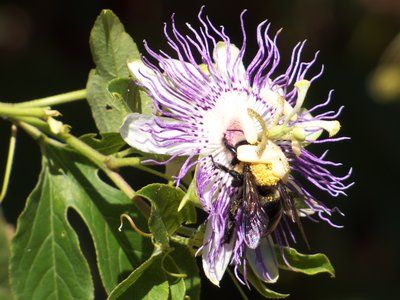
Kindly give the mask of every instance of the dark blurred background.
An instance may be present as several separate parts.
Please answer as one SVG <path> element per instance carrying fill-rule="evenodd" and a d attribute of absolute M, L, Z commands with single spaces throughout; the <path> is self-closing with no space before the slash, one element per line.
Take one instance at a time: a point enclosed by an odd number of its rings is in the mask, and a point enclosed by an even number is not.
<path fill-rule="evenodd" d="M 393 299 L 398 293 L 400 258 L 400 211 L 399 180 L 400 120 L 400 38 L 395 39 L 400 30 L 400 0 L 296 0 L 215 1 L 107 0 L 64 1 L 44 0 L 0 1 L 0 101 L 17 102 L 84 88 L 89 70 L 93 67 L 88 42 L 89 33 L 96 17 L 103 8 L 111 8 L 119 17 L 143 52 L 142 40 L 146 39 L 153 49 L 167 49 L 163 33 L 163 23 L 169 21 L 171 14 L 175 12 L 178 26 L 183 29 L 185 21 L 197 26 L 196 16 L 202 3 L 206 5 L 205 11 L 216 25 L 225 25 L 226 31 L 238 46 L 242 43 L 238 16 L 243 9 L 248 9 L 245 19 L 248 43 L 247 63 L 256 51 L 255 28 L 264 18 L 272 21 L 272 32 L 284 27 L 278 41 L 283 64 L 288 61 L 291 49 L 299 40 L 308 39 L 303 58 L 310 61 L 315 51 L 320 50 L 318 64 L 325 64 L 325 74 L 312 86 L 306 102 L 309 107 L 326 99 L 329 89 L 335 90 L 329 109 L 345 108 L 340 118 L 342 125 L 341 135 L 352 137 L 350 141 L 330 145 L 329 159 L 342 162 L 344 166 L 334 172 L 345 175 L 349 167 L 353 167 L 352 180 L 357 183 L 348 190 L 348 197 L 333 199 L 322 193 L 318 198 L 331 207 L 338 206 L 345 213 L 345 217 L 335 217 L 334 222 L 344 225 L 344 229 L 335 229 L 326 224 L 304 224 L 313 252 L 323 252 L 329 256 L 336 270 L 336 279 L 324 274 L 311 277 L 283 271 L 278 284 L 272 287 L 279 291 L 292 293 L 291 299 Z M 40 169 L 40 153 L 36 144 L 21 131 L 17 143 L 17 150 L 9 193 L 1 207 L 7 221 L 14 224 L 24 205 L 26 198 L 35 185 Z M 63 121 L 72 125 L 72 132 L 77 135 L 96 130 L 86 103 L 82 101 L 57 107 L 64 114 Z M 224 297 L 241 298 L 226 275 L 219 290 L 203 279 L 202 299 L 216 299 Z M 0 173 L 2 177 L 8 147 L 9 123 L 0 119 Z M 104 299 L 100 286 L 97 292 L 97 299 Z M 250 299 L 258 299 L 257 292 L 249 292 Z M 316 154 L 323 153 L 323 148 L 315 147 Z M 300 242 L 300 251 L 307 252 Z"/>

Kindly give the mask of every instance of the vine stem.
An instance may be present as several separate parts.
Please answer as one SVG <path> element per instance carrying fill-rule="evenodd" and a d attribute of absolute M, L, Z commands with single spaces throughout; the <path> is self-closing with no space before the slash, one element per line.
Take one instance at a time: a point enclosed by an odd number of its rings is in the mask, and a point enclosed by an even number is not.
<path fill-rule="evenodd" d="M 121 166 L 131 166 L 148 171 L 156 175 L 163 177 L 161 173 L 146 167 L 140 165 L 140 161 L 134 161 L 130 158 L 118 158 L 104 155 L 91 147 L 76 137 L 69 133 L 68 126 L 51 118 L 60 115 L 57 111 L 49 110 L 50 106 L 86 99 L 87 94 L 86 89 L 79 90 L 24 102 L 18 103 L 0 103 L 0 116 L 8 118 L 36 139 L 40 139 L 45 142 L 59 147 L 61 144 L 57 140 L 68 145 L 76 151 L 90 160 L 105 173 L 122 192 L 134 202 L 137 207 L 146 218 L 150 215 L 150 207 L 144 200 L 139 197 L 135 197 L 135 192 L 130 186 L 115 169 Z M 8 184 L 7 169 L 6 167 L 6 175 L 1 196 L 3 196 L 4 184 Z M 56 140 L 48 136 L 53 136 Z M 113 161 L 115 165 L 112 165 Z"/>
<path fill-rule="evenodd" d="M 120 174 L 112 170 L 107 166 L 107 162 L 109 159 L 109 157 L 104 155 L 92 148 L 82 141 L 74 136 L 68 133 L 64 133 L 59 135 L 60 139 L 75 150 L 89 159 L 99 167 L 114 183 L 129 199 L 133 200 L 137 207 L 146 218 L 150 215 L 150 209 L 146 202 L 140 197 L 135 197 L 135 192 L 128 183 L 124 180 Z"/>
<path fill-rule="evenodd" d="M 82 141 L 69 133 L 62 132 L 58 134 L 53 134 L 57 139 L 73 148 L 77 152 L 89 159 L 107 175 L 110 179 L 128 198 L 132 200 L 141 213 L 147 218 L 150 214 L 150 207 L 143 199 L 135 196 L 135 191 L 130 186 L 122 177 L 120 174 L 111 169 L 107 166 L 108 156 L 104 155 L 92 148 Z M 36 140 L 42 140 L 42 141 L 59 147 L 60 143 L 50 138 L 35 127 L 25 122 L 16 120 L 17 125 L 22 128 Z M 51 131 L 50 129 L 45 131 Z"/>
<path fill-rule="evenodd" d="M 55 105 L 72 102 L 86 99 L 86 89 L 82 89 L 80 90 L 74 91 L 43 98 L 37 99 L 32 100 L 24 102 L 14 104 L 15 106 L 20 108 L 37 107 L 43 107 Z"/>

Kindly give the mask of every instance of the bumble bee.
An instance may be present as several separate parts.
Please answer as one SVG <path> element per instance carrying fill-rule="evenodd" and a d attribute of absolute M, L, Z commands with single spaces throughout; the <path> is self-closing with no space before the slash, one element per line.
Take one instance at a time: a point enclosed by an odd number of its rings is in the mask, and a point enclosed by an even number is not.
<path fill-rule="evenodd" d="M 214 165 L 232 176 L 232 186 L 242 188 L 242 194 L 232 199 L 229 208 L 229 215 L 227 223 L 227 228 L 225 232 L 225 242 L 228 243 L 232 237 L 233 230 L 240 221 L 245 231 L 245 242 L 249 248 L 255 249 L 259 245 L 261 238 L 270 235 L 277 227 L 281 219 L 284 214 L 290 216 L 293 222 L 297 223 L 304 240 L 309 248 L 293 199 L 288 195 L 286 190 L 282 185 L 287 179 L 289 171 L 289 166 L 287 160 L 279 146 L 274 144 L 268 145 L 264 151 L 270 151 L 258 158 L 254 154 L 254 146 L 249 144 L 245 141 L 241 141 L 234 145 L 230 145 L 224 136 L 223 143 L 226 148 L 233 156 L 230 164 L 232 169 L 218 163 L 212 159 Z"/>

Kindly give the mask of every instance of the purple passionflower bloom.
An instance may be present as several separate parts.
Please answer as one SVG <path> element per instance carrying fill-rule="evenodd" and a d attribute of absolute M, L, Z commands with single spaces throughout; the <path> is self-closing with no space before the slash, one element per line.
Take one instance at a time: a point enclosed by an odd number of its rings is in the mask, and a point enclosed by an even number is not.
<path fill-rule="evenodd" d="M 328 218 L 336 209 L 326 207 L 307 191 L 298 178 L 302 177 L 310 183 L 333 196 L 341 195 L 349 185 L 343 184 L 351 173 L 339 178 L 330 172 L 329 168 L 341 165 L 325 159 L 325 153 L 319 157 L 308 151 L 305 147 L 310 144 L 338 141 L 345 138 L 332 138 L 340 130 L 340 124 L 336 119 L 340 112 L 319 112 L 329 103 L 331 92 L 325 102 L 306 110 L 303 105 L 309 86 L 323 73 L 306 80 L 307 72 L 314 63 L 317 55 L 309 62 L 302 62 L 300 57 L 305 42 L 298 43 L 293 50 L 290 63 L 285 72 L 277 75 L 276 69 L 281 60 L 276 41 L 277 34 L 272 38 L 267 34 L 270 24 L 264 21 L 257 28 L 258 51 L 246 69 L 243 62 L 246 46 L 246 37 L 242 14 L 240 19 L 244 42 L 240 48 L 236 47 L 225 33 L 223 27 L 217 28 L 200 11 L 199 18 L 201 25 L 197 30 L 187 23 L 190 34 L 184 35 L 178 31 L 172 17 L 172 31 L 168 33 L 166 24 L 164 31 L 169 45 L 176 54 L 174 58 L 162 51 L 155 52 L 144 42 L 146 50 L 152 59 L 133 60 L 128 64 L 136 83 L 145 89 L 154 102 L 153 115 L 133 113 L 127 116 L 121 128 L 121 135 L 129 145 L 144 152 L 171 155 L 171 159 L 180 156 L 187 157 L 176 178 L 178 183 L 192 167 L 196 166 L 195 180 L 199 199 L 208 216 L 202 249 L 203 268 L 206 275 L 214 284 L 218 285 L 228 265 L 234 265 L 236 276 L 241 280 L 239 269 L 246 281 L 247 263 L 264 282 L 275 282 L 279 276 L 274 244 L 287 246 L 289 238 L 294 238 L 288 226 L 290 222 L 300 222 L 295 216 L 315 216 L 331 224 Z M 283 201 L 275 225 L 267 224 L 271 218 L 260 203 L 244 199 L 249 188 L 238 183 L 243 175 L 245 166 L 251 171 L 250 177 L 258 179 L 256 185 L 267 187 L 269 199 Z M 328 137 L 319 139 L 323 131 L 328 132 Z M 294 210 L 284 208 L 289 204 Z"/>

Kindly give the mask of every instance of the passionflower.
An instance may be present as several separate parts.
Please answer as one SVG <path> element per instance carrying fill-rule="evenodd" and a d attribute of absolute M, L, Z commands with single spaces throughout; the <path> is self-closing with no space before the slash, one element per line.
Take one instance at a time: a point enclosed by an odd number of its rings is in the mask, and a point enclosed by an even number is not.
<path fill-rule="evenodd" d="M 340 177 L 333 175 L 330 169 L 341 165 L 325 159 L 326 153 L 316 156 L 305 148 L 310 144 L 335 142 L 346 138 L 334 138 L 341 125 L 336 119 L 342 110 L 321 112 L 330 102 L 331 92 L 326 101 L 309 109 L 303 107 L 308 89 L 322 73 L 323 69 L 317 74 L 307 80 L 307 73 L 316 60 L 317 53 L 310 62 L 301 62 L 301 55 L 305 42 L 295 45 L 287 68 L 282 74 L 275 74 L 281 59 L 277 45 L 278 33 L 271 38 L 268 33 L 270 24 L 264 21 L 257 28 L 256 36 L 258 50 L 246 69 L 243 63 L 247 42 L 242 12 L 240 19 L 243 41 L 240 49 L 233 44 L 222 26 L 217 29 L 207 17 L 203 17 L 201 9 L 199 14 L 200 28 L 195 28 L 186 23 L 189 33 L 185 35 L 178 31 L 173 17 L 170 32 L 165 24 L 164 31 L 168 44 L 176 55 L 172 56 L 162 51 L 153 51 L 145 40 L 144 45 L 148 55 L 127 63 L 136 83 L 144 89 L 152 99 L 154 108 L 152 115 L 133 113 L 127 116 L 121 128 L 121 135 L 129 145 L 144 152 L 170 155 L 172 159 L 157 163 L 164 164 L 179 156 L 187 157 L 176 177 L 177 186 L 191 168 L 196 168 L 195 177 L 198 198 L 208 215 L 203 244 L 201 248 L 203 269 L 210 281 L 218 285 L 228 265 L 233 265 L 237 277 L 245 283 L 249 264 L 253 272 L 266 282 L 275 282 L 279 276 L 275 250 L 289 245 L 289 240 L 295 241 L 289 224 L 296 222 L 304 236 L 299 217 L 318 218 L 332 224 L 328 217 L 338 209 L 325 206 L 305 188 L 304 183 L 313 185 L 333 196 L 343 195 L 350 184 L 344 184 L 350 174 Z"/>

